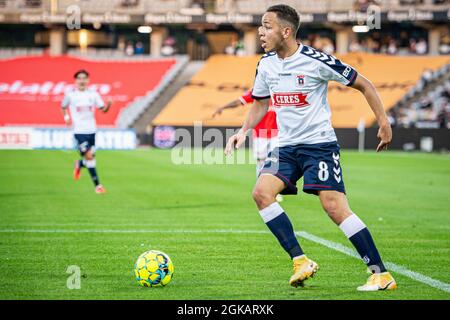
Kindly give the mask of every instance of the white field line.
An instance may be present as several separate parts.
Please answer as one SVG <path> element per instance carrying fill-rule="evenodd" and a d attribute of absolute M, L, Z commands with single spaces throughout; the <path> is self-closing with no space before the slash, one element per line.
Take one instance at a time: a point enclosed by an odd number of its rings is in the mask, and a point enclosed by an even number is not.
<path fill-rule="evenodd" d="M 120 234 L 147 233 L 165 233 L 188 234 L 217 234 L 221 233 L 240 234 L 269 234 L 269 231 L 261 230 L 220 229 L 204 230 L 185 230 L 181 229 L 169 230 L 144 230 L 136 229 L 132 230 L 114 229 L 0 229 L 0 233 L 86 233 L 116 233 Z M 387 269 L 407 277 L 413 280 L 427 285 L 445 292 L 450 293 L 450 284 L 437 280 L 431 278 L 422 274 L 412 271 L 403 266 L 389 262 L 385 262 Z M 358 259 L 360 258 L 356 251 L 339 243 L 327 240 L 304 231 L 300 231 L 295 233 L 297 236 L 321 245 L 333 250 Z"/>
<path fill-rule="evenodd" d="M 180 229 L 170 230 L 153 230 L 134 229 L 130 230 L 118 229 L 0 229 L 0 233 L 120 233 L 174 233 L 181 234 L 185 233 L 189 234 L 200 233 L 210 233 L 215 234 L 219 233 L 252 234 L 266 234 L 270 231 L 260 230 L 251 230 L 229 229 L 222 229 L 200 230 L 187 229 L 187 230 Z"/>
<path fill-rule="evenodd" d="M 385 265 L 388 270 L 392 271 L 417 281 L 445 292 L 450 293 L 450 284 L 445 283 L 438 280 L 436 280 L 424 275 L 410 270 L 405 267 L 390 262 L 386 262 Z M 352 257 L 360 259 L 360 258 L 356 251 L 339 243 L 334 242 L 321 238 L 309 233 L 304 231 L 299 231 L 301 232 L 296 232 L 296 235 L 303 238 L 322 245 L 331 249 L 342 253 Z"/>

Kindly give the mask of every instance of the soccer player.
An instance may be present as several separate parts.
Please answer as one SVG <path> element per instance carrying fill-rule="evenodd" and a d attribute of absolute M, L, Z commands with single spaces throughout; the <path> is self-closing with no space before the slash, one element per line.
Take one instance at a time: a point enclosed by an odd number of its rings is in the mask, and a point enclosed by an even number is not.
<path fill-rule="evenodd" d="M 101 194 L 106 192 L 105 188 L 101 185 L 96 171 L 95 148 L 95 135 L 96 131 L 95 108 L 99 109 L 106 113 L 112 104 L 111 99 L 105 105 L 98 92 L 88 89 L 89 79 L 89 73 L 85 70 L 79 70 L 74 74 L 76 89 L 67 91 L 61 104 L 65 123 L 70 126 L 72 120 L 74 135 L 82 159 L 75 161 L 75 165 L 73 173 L 74 180 L 79 180 L 82 168 L 87 168 L 94 184 L 96 193 Z"/>
<path fill-rule="evenodd" d="M 381 100 L 373 84 L 351 67 L 334 57 L 297 42 L 295 37 L 299 27 L 299 17 L 295 9 L 286 5 L 277 5 L 269 8 L 263 16 L 259 32 L 262 47 L 266 53 L 259 62 L 253 88 L 254 102 L 241 129 L 229 139 L 225 150 L 225 154 L 231 154 L 233 148 L 239 148 L 245 141 L 246 133 L 256 125 L 267 111 L 270 97 L 277 114 L 279 147 L 271 152 L 257 181 L 252 194 L 263 220 L 285 250 L 293 260 L 294 272 L 289 282 L 294 287 L 303 286 L 305 281 L 317 272 L 318 264 L 306 256 L 298 242 L 289 218 L 275 198 L 278 193 L 287 194 L 297 194 L 296 182 L 303 176 L 304 180 L 303 191 L 318 196 L 323 208 L 332 220 L 343 232 L 354 246 L 372 274 L 364 285 L 356 288 L 361 291 L 391 290 L 397 287 L 395 280 L 386 269 L 368 229 L 361 219 L 350 209 L 346 195 L 340 163 L 340 149 L 331 121 L 330 108 L 327 101 L 327 87 L 329 81 L 336 81 L 360 91 L 365 97 L 376 117 L 379 125 L 378 137 L 381 139 L 376 151 L 386 150 L 392 138 L 392 131 Z"/>
<path fill-rule="evenodd" d="M 268 111 L 264 116 L 261 121 L 257 124 L 253 130 L 253 154 L 256 161 L 256 177 L 258 177 L 260 172 L 264 166 L 266 158 L 270 151 L 276 147 L 277 143 L 277 135 L 278 133 L 276 121 L 276 114 L 272 107 L 269 107 Z M 241 97 L 215 110 L 212 116 L 213 118 L 220 115 L 225 109 L 233 109 L 237 107 L 246 105 L 254 102 L 252 95 L 252 89 L 245 92 Z M 282 202 L 283 198 L 281 194 L 277 194 L 276 199 L 278 202 Z"/>
<path fill-rule="evenodd" d="M 253 153 L 257 162 L 256 171 L 256 175 L 258 176 L 260 171 L 263 167 L 268 154 L 276 146 L 278 133 L 276 121 L 276 113 L 271 106 L 268 111 L 264 116 L 261 121 L 257 124 L 253 130 Z M 219 116 L 225 109 L 231 109 L 253 103 L 254 99 L 252 96 L 252 89 L 245 92 L 242 96 L 219 108 L 213 113 L 213 117 Z"/>

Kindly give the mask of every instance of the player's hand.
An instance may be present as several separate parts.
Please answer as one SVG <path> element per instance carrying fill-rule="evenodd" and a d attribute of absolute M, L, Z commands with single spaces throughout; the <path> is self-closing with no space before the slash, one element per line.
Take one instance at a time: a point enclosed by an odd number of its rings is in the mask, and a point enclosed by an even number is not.
<path fill-rule="evenodd" d="M 392 131 L 391 127 L 389 123 L 385 123 L 387 124 L 380 125 L 380 127 L 378 131 L 377 137 L 381 140 L 376 150 L 378 152 L 385 150 L 387 150 L 388 146 L 390 143 L 392 139 Z"/>
<path fill-rule="evenodd" d="M 111 98 L 110 97 L 107 101 L 106 106 L 103 110 L 104 113 L 106 113 L 110 108 L 113 102 Z"/>
<path fill-rule="evenodd" d="M 234 135 L 230 137 L 228 141 L 224 152 L 227 156 L 232 154 L 233 153 L 233 149 L 237 149 L 245 142 L 246 136 L 241 130 L 239 132 Z"/>
<path fill-rule="evenodd" d="M 212 118 L 216 118 L 214 117 L 221 115 L 223 111 L 223 108 L 219 108 L 212 114 Z"/>
<path fill-rule="evenodd" d="M 66 114 L 64 117 L 64 121 L 66 125 L 70 125 L 71 121 L 70 120 L 70 116 Z"/>

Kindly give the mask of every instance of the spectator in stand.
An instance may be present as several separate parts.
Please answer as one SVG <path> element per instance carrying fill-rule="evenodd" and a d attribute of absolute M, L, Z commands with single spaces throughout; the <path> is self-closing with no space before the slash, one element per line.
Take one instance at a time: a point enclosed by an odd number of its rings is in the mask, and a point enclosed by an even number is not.
<path fill-rule="evenodd" d="M 359 52 L 363 51 L 361 44 L 357 41 L 358 40 L 353 39 L 350 44 L 349 47 L 349 51 L 352 52 Z"/>
<path fill-rule="evenodd" d="M 140 55 L 144 54 L 144 47 L 142 42 L 140 41 L 139 40 L 136 44 L 135 49 L 135 53 L 136 55 Z"/>
<path fill-rule="evenodd" d="M 367 49 L 366 51 L 370 53 L 379 53 L 381 48 L 380 49 L 381 45 L 380 42 L 376 40 L 371 37 L 370 37 L 366 39 L 366 43 Z"/>
<path fill-rule="evenodd" d="M 243 41 L 239 40 L 238 40 L 236 44 L 235 53 L 238 56 L 244 56 L 246 53 Z"/>
<path fill-rule="evenodd" d="M 314 48 L 322 51 L 326 53 L 331 55 L 334 54 L 335 49 L 333 41 L 331 38 L 319 36 L 314 36 L 316 37 L 310 37 L 311 41 L 310 45 Z"/>
<path fill-rule="evenodd" d="M 390 39 L 387 48 L 386 53 L 390 55 L 396 55 L 398 52 L 397 43 L 394 39 Z"/>
<path fill-rule="evenodd" d="M 127 56 L 131 56 L 134 55 L 134 48 L 132 43 L 130 42 L 128 42 L 125 48 L 125 53 Z"/>
<path fill-rule="evenodd" d="M 400 32 L 399 47 L 399 55 L 406 54 L 409 52 L 410 44 L 410 40 L 408 35 L 406 31 L 402 31 Z"/>
<path fill-rule="evenodd" d="M 126 41 L 125 41 L 124 37 L 119 37 L 117 46 L 117 50 L 121 52 L 125 52 L 126 45 Z"/>
<path fill-rule="evenodd" d="M 237 34 L 233 34 L 231 38 L 230 42 L 225 48 L 225 54 L 230 55 L 234 55 L 236 54 L 236 50 L 238 41 L 238 37 Z"/>
<path fill-rule="evenodd" d="M 416 39 L 413 38 L 411 39 L 410 40 L 409 53 L 415 54 L 416 52 L 416 46 L 417 42 Z"/>
<path fill-rule="evenodd" d="M 424 40 L 426 39 L 421 38 L 416 44 L 415 48 L 416 54 L 421 55 L 425 55 L 428 51 L 428 46 L 426 41 Z"/>
<path fill-rule="evenodd" d="M 448 128 L 450 117 L 450 113 L 448 113 L 447 106 L 442 106 L 442 107 L 438 114 L 437 119 L 439 123 L 439 128 Z"/>
<path fill-rule="evenodd" d="M 335 51 L 335 48 L 333 42 L 330 38 L 326 38 L 323 40 L 322 51 L 325 53 L 329 55 L 333 55 Z"/>
<path fill-rule="evenodd" d="M 441 39 L 440 43 L 439 52 L 441 54 L 450 54 L 450 35 L 448 34 L 444 34 Z"/>
<path fill-rule="evenodd" d="M 176 39 L 170 36 L 164 40 L 163 45 L 161 49 L 161 54 L 164 56 L 171 56 L 175 54 L 176 52 L 175 45 L 176 47 Z"/>
<path fill-rule="evenodd" d="M 230 55 L 234 55 L 235 53 L 235 46 L 233 42 L 232 42 L 227 46 L 226 46 L 225 50 L 225 54 Z"/>
<path fill-rule="evenodd" d="M 421 79 L 423 82 L 424 86 L 428 85 L 432 80 L 433 78 L 433 70 L 429 68 L 427 70 L 426 68 L 422 74 Z"/>

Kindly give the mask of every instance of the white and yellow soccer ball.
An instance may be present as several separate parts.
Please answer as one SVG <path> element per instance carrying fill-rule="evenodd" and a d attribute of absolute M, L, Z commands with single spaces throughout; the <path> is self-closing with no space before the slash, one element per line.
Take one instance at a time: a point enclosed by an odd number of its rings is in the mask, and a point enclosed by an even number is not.
<path fill-rule="evenodd" d="M 150 250 L 141 254 L 138 258 L 135 264 L 135 273 L 136 279 L 142 286 L 149 287 L 155 287 L 164 286 L 168 284 L 173 277 L 174 273 L 174 266 L 169 256 L 163 252 L 154 250 Z"/>

